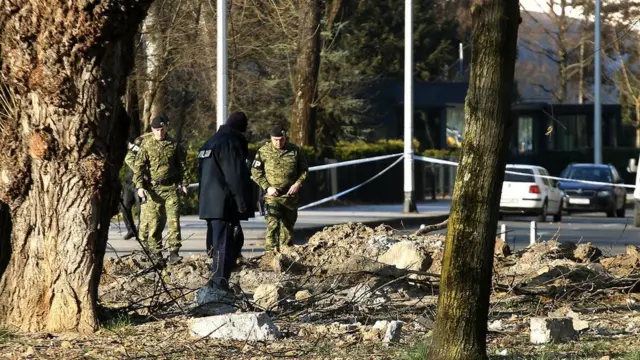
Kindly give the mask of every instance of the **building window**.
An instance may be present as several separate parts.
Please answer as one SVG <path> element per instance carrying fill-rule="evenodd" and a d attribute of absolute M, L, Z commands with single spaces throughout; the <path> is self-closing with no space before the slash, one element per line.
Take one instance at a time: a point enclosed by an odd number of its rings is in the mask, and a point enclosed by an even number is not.
<path fill-rule="evenodd" d="M 569 115 L 571 116 L 561 116 L 551 117 L 549 121 L 549 128 L 551 129 L 549 137 L 549 144 L 548 148 L 551 150 L 568 151 L 573 150 L 575 145 L 575 116 Z"/>
<path fill-rule="evenodd" d="M 589 136 L 587 118 L 585 115 L 567 115 L 563 116 L 559 116 L 550 119 L 549 124 L 551 131 L 549 137 L 548 150 L 570 151 L 582 149 L 586 149 L 591 147 L 591 140 Z"/>
<path fill-rule="evenodd" d="M 589 140 L 589 136 L 587 130 L 587 121 L 585 115 L 577 115 L 575 118 L 576 147 L 579 148 L 585 149 L 590 147 Z"/>
<path fill-rule="evenodd" d="M 446 122 L 446 139 L 447 147 L 457 148 L 461 147 L 463 137 L 464 125 L 464 111 L 463 107 L 447 107 Z"/>
<path fill-rule="evenodd" d="M 533 118 L 529 116 L 520 116 L 518 119 L 518 153 L 524 153 L 533 151 Z"/>

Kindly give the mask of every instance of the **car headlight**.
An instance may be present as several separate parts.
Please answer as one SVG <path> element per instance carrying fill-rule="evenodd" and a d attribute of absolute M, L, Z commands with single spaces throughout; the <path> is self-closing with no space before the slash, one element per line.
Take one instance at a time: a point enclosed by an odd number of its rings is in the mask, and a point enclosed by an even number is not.
<path fill-rule="evenodd" d="M 598 191 L 597 195 L 600 197 L 607 197 L 611 195 L 611 192 L 607 190 L 603 190 L 605 191 Z"/>

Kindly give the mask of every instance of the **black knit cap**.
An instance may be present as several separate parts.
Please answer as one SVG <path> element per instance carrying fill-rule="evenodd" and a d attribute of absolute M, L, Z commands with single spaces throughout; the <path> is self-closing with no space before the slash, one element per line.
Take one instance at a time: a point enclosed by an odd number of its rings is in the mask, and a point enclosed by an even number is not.
<path fill-rule="evenodd" d="M 168 118 L 164 115 L 159 115 L 152 120 L 151 125 L 152 128 L 161 128 L 166 126 L 168 122 Z"/>
<path fill-rule="evenodd" d="M 228 118 L 225 124 L 234 129 L 238 131 L 243 133 L 246 132 L 248 125 L 248 120 L 246 115 L 242 112 L 233 112 Z"/>
<path fill-rule="evenodd" d="M 283 126 L 278 124 L 273 126 L 270 132 L 270 136 L 273 137 L 280 137 L 285 135 L 285 130 Z"/>

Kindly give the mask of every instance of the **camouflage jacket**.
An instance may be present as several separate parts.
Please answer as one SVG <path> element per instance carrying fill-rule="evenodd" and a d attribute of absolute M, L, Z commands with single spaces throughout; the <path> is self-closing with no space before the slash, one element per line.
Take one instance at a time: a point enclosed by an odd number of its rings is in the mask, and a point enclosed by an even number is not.
<path fill-rule="evenodd" d="M 294 144 L 287 142 L 283 150 L 276 149 L 269 141 L 258 150 L 254 159 L 251 171 L 254 180 L 265 192 L 268 187 L 273 187 L 279 190 L 280 193 L 286 193 L 295 182 L 301 184 L 306 180 L 308 173 L 308 166 L 307 161 L 301 149 Z"/>
<path fill-rule="evenodd" d="M 143 188 L 147 188 L 159 185 L 165 186 L 170 185 L 181 185 L 186 186 L 189 184 L 184 183 L 186 167 L 186 151 L 173 139 L 167 135 L 164 140 L 159 141 L 154 138 L 152 133 L 147 133 L 137 138 L 133 144 L 139 148 L 137 154 L 131 150 L 125 159 L 126 164 L 131 163 L 134 174 L 133 178 L 133 182 L 137 189 Z"/>

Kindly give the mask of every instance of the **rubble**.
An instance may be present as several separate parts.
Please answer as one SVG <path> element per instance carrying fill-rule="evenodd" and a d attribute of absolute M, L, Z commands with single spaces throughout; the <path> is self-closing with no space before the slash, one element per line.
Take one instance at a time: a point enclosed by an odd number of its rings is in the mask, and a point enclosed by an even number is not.
<path fill-rule="evenodd" d="M 118 259 L 106 260 L 100 289 L 100 301 L 110 307 L 125 307 L 131 313 L 146 316 L 162 311 L 182 314 L 205 331 L 217 320 L 231 327 L 241 323 L 273 330 L 271 324 L 288 339 L 335 339 L 342 342 L 388 345 L 415 334 L 423 336 L 434 329 L 439 282 L 446 237 L 440 234 L 416 235 L 394 230 L 387 226 L 369 227 L 359 224 L 351 223 L 326 228 L 310 238 L 307 244 L 288 248 L 276 256 L 260 256 L 242 261 L 230 277 L 234 294 L 226 293 L 224 300 L 230 300 L 229 305 L 204 285 L 210 277 L 209 260 L 206 256 L 193 256 L 161 271 L 151 269 L 143 254 L 138 253 Z M 601 336 L 614 331 L 594 320 L 589 311 L 568 307 L 553 309 L 558 304 L 597 295 L 606 298 L 617 292 L 624 292 L 626 305 L 633 306 L 637 300 L 627 295 L 639 280 L 640 251 L 633 245 L 624 254 L 609 258 L 590 243 L 576 244 L 553 241 L 539 242 L 515 252 L 497 237 L 494 252 L 492 307 L 498 295 L 502 301 L 509 301 L 540 304 L 535 313 L 550 318 L 531 318 L 526 314 L 490 316 L 487 326 L 491 336 L 518 335 L 526 340 L 526 328 L 531 327 L 530 341 L 536 344 L 568 341 L 582 335 Z M 637 334 L 640 320 L 627 319 L 618 333 Z M 230 339 L 251 335 L 240 329 L 220 333 L 220 338 Z M 230 320 L 245 314 L 254 314 L 240 321 Z M 498 350 L 511 349 L 509 344 L 499 343 Z M 266 331 L 261 337 L 278 339 Z M 269 323 L 262 317 L 268 314 Z M 529 297 L 537 297 L 532 303 Z"/>
<path fill-rule="evenodd" d="M 577 334 L 573 327 L 572 320 L 569 318 L 544 318 L 534 317 L 530 319 L 530 341 L 534 344 L 561 343 L 577 339 Z"/>
<path fill-rule="evenodd" d="M 203 337 L 249 341 L 260 341 L 275 340 L 282 337 L 278 329 L 266 313 L 243 313 L 239 314 L 219 315 L 192 319 L 189 325 L 190 335 L 193 337 Z"/>
<path fill-rule="evenodd" d="M 602 256 L 602 252 L 596 247 L 594 247 L 590 242 L 588 243 L 578 244 L 573 254 L 574 259 L 578 262 L 585 263 L 590 263 L 598 260 Z"/>
<path fill-rule="evenodd" d="M 393 342 L 394 343 L 399 341 L 401 336 L 402 328 L 402 327 L 404 323 L 401 321 L 392 321 L 388 324 L 383 340 L 384 343 L 389 343 Z"/>

